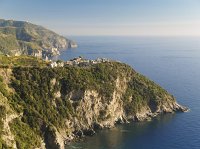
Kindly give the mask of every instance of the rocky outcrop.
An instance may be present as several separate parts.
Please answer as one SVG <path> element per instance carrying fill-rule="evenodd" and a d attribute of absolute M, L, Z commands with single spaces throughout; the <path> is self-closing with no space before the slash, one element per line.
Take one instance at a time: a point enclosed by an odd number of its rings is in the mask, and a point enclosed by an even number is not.
<path fill-rule="evenodd" d="M 4 123 L 3 129 L 3 133 L 2 138 L 8 146 L 15 148 L 17 148 L 16 145 L 15 139 L 13 134 L 12 133 L 10 129 L 9 123 L 11 123 L 13 119 L 17 118 L 19 116 L 16 114 L 9 114 L 11 115 L 6 115 L 5 119 L 3 119 L 3 125 Z"/>
<path fill-rule="evenodd" d="M 116 123 L 128 123 L 132 121 L 148 121 L 159 114 L 166 113 L 171 113 L 179 111 L 183 112 L 187 112 L 188 108 L 178 105 L 176 102 L 172 103 L 167 103 L 167 105 L 160 105 L 160 106 L 154 113 L 148 105 L 141 108 L 136 114 L 132 115 L 127 115 L 123 106 L 123 102 L 121 99 L 122 94 L 118 92 L 114 91 L 112 100 L 109 102 L 104 102 L 104 101 L 97 91 L 87 91 L 81 95 L 82 99 L 78 107 L 76 107 L 76 111 L 79 116 L 78 118 L 72 118 L 66 121 L 67 125 L 67 128 L 71 130 L 71 133 L 66 136 L 66 134 L 62 134 L 57 131 L 55 136 L 56 144 L 60 144 L 59 148 L 64 149 L 64 147 L 62 147 L 66 142 L 71 140 L 75 138 L 78 138 L 86 136 L 90 136 L 94 135 L 96 130 L 101 129 L 114 127 Z M 73 103 L 73 98 L 72 101 Z"/>
<path fill-rule="evenodd" d="M 90 136 L 94 135 L 96 130 L 105 128 L 109 128 L 113 127 L 118 123 L 128 123 L 132 121 L 143 121 L 147 120 L 148 121 L 160 114 L 168 113 L 172 113 L 180 111 L 181 112 L 187 112 L 188 108 L 181 106 L 175 101 L 171 95 L 166 95 L 165 100 L 154 107 L 155 106 L 150 104 L 142 105 L 141 107 L 136 113 L 132 114 L 127 114 L 124 104 L 123 97 L 128 87 L 128 83 L 132 77 L 124 77 L 120 78 L 118 77 L 115 82 L 115 89 L 112 93 L 111 98 L 109 101 L 96 90 L 74 91 L 70 92 L 67 97 L 73 105 L 78 103 L 74 110 L 78 117 L 71 117 L 68 119 L 66 119 L 66 127 L 69 131 L 68 135 L 62 130 L 56 130 L 55 140 L 54 138 L 55 143 L 60 145 L 58 148 L 64 149 L 64 144 L 69 141 L 74 139 L 79 138 L 86 136 Z"/>
<path fill-rule="evenodd" d="M 13 132 L 12 134 L 9 124 L 13 121 L 12 120 L 18 117 L 18 115 L 13 112 L 10 107 L 8 103 L 8 101 L 6 97 L 4 97 L 4 96 L 0 91 L 0 107 L 1 113 L 0 111 L 1 115 L 0 118 L 1 118 L 0 120 L 2 124 L 1 125 L 0 132 L 1 136 L 0 137 L 5 143 L 8 147 L 17 148 L 16 146 L 16 142 L 14 136 Z"/>

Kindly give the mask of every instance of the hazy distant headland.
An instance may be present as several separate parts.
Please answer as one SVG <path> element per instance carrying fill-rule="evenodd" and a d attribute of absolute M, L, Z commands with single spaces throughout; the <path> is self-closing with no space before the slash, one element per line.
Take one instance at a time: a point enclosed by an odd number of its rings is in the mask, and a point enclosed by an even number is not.
<path fill-rule="evenodd" d="M 27 22 L 22 21 L 6 20 L 0 19 L 0 53 L 2 54 L 13 55 L 17 56 L 18 55 L 29 55 L 41 58 L 51 57 L 57 55 L 59 55 L 59 50 L 62 49 L 72 48 L 77 47 L 77 44 L 73 41 L 66 38 L 57 34 L 56 33 L 45 28 L 41 26 L 37 25 Z"/>

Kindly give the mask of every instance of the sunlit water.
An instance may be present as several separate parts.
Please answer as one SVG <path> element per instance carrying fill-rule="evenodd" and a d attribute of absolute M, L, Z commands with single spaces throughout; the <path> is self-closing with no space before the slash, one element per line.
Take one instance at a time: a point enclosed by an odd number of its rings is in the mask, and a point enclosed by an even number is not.
<path fill-rule="evenodd" d="M 61 53 L 58 59 L 67 60 L 79 56 L 91 59 L 102 57 L 114 59 L 131 65 L 134 69 L 150 78 L 163 87 L 176 97 L 179 103 L 188 107 L 191 109 L 189 113 L 180 113 L 161 116 L 150 122 L 133 123 L 120 125 L 113 129 L 100 131 L 92 137 L 88 137 L 82 141 L 77 143 L 73 143 L 67 147 L 71 149 L 75 148 L 80 149 L 200 149 L 200 38 L 194 37 L 170 37 L 110 37 L 72 37 L 80 46 L 76 49 L 70 49 Z"/>

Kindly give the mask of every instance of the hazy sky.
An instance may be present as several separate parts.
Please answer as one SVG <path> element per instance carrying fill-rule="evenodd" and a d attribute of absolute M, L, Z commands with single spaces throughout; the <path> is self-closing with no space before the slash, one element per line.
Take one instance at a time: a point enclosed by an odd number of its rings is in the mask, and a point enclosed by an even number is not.
<path fill-rule="evenodd" d="M 200 0 L 0 0 L 0 18 L 5 19 L 25 20 L 37 24 L 41 25 L 64 35 L 191 35 L 200 36 Z"/>

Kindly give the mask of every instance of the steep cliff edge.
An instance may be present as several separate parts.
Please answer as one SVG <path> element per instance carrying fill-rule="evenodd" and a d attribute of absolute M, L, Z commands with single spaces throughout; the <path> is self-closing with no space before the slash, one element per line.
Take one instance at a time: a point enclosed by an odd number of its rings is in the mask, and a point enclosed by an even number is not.
<path fill-rule="evenodd" d="M 1 66 L 0 71 L 0 84 L 1 86 L 0 91 L 7 101 L 3 104 L 10 107 L 15 115 L 9 123 L 10 137 L 14 143 L 6 143 L 4 135 L 1 135 L 0 143 L 19 148 L 61 148 L 63 149 L 66 142 L 86 135 L 93 135 L 97 129 L 113 127 L 117 123 L 122 123 L 126 122 L 148 120 L 159 114 L 180 111 L 185 112 L 187 108 L 180 106 L 172 95 L 152 81 L 138 73 L 129 66 L 125 64 L 111 61 L 98 63 L 85 66 L 71 66 L 66 64 L 62 67 L 51 68 L 42 61 L 35 66 L 29 66 L 18 63 L 14 66 Z M 4 124 L 8 121 L 3 116 L 0 123 Z M 29 61 L 36 63 L 34 60 L 29 58 Z"/>
<path fill-rule="evenodd" d="M 45 58 L 46 56 L 49 57 L 59 54 L 59 49 L 73 48 L 78 46 L 75 42 L 57 34 L 56 33 L 45 28 L 28 22 L 22 21 L 6 20 L 0 19 L 0 54 L 17 55 L 31 55 L 37 57 L 41 57 Z"/>

